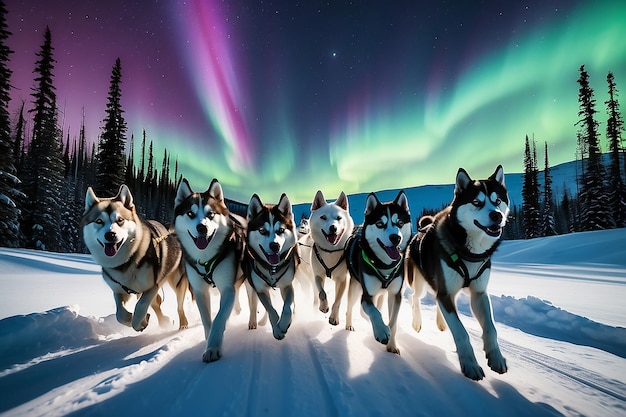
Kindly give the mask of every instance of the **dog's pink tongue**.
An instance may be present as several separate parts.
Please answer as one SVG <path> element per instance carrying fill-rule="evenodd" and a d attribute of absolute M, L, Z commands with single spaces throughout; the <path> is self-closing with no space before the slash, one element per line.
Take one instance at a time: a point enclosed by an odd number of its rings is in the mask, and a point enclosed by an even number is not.
<path fill-rule="evenodd" d="M 338 239 L 338 235 L 336 234 L 328 234 L 330 235 L 325 235 L 326 240 L 332 245 L 334 245 L 337 243 Z"/>
<path fill-rule="evenodd" d="M 272 253 L 270 254 L 266 254 L 267 259 L 269 264 L 273 266 L 278 265 L 280 261 L 280 255 L 277 253 Z"/>
<path fill-rule="evenodd" d="M 394 261 L 396 261 L 400 259 L 401 255 L 399 250 L 396 246 L 392 247 L 385 246 L 385 250 L 388 256 Z"/>
<path fill-rule="evenodd" d="M 104 248 L 104 249 L 106 256 L 111 257 L 115 256 L 117 252 L 117 245 L 114 243 L 105 243 Z"/>
<path fill-rule="evenodd" d="M 195 243 L 198 249 L 203 250 L 208 246 L 209 242 L 209 241 L 206 236 L 199 236 L 195 239 Z"/>

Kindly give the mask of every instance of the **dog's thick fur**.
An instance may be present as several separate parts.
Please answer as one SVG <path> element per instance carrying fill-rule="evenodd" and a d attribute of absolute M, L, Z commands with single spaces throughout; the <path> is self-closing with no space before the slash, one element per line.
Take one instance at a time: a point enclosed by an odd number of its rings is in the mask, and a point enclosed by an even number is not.
<path fill-rule="evenodd" d="M 255 193 L 251 198 L 248 208 L 247 221 L 246 246 L 242 266 L 244 274 L 258 295 L 269 316 L 274 337 L 278 340 L 283 340 L 291 324 L 294 299 L 293 281 L 299 262 L 299 256 L 297 242 L 297 235 L 293 213 L 292 206 L 286 194 L 282 195 L 277 205 L 264 205 Z M 283 308 L 280 317 L 272 304 L 270 291 L 275 288 L 280 289 L 283 302 Z M 251 298 L 250 311 L 256 315 L 256 300 Z"/>
<path fill-rule="evenodd" d="M 227 321 L 236 302 L 237 289 L 244 280 L 240 267 L 240 261 L 243 243 L 243 230 L 246 221 L 229 212 L 224 200 L 222 187 L 215 178 L 205 192 L 199 193 L 192 190 L 187 180 L 183 179 L 178 188 L 175 203 L 175 229 L 183 249 L 187 274 L 203 324 L 206 342 L 206 348 L 201 359 L 205 362 L 212 362 L 221 358 L 223 337 Z M 215 286 L 220 292 L 220 308 L 213 321 L 211 314 L 210 290 Z"/>
<path fill-rule="evenodd" d="M 478 381 L 486 375 L 477 361 L 470 343 L 468 334 L 459 319 L 456 307 L 456 295 L 464 288 L 470 292 L 472 312 L 482 327 L 484 347 L 489 367 L 499 373 L 505 373 L 508 368 L 499 348 L 487 288 L 490 275 L 491 256 L 496 249 L 509 211 L 509 203 L 502 166 L 498 166 L 494 173 L 487 180 L 473 181 L 462 167 L 457 174 L 453 200 L 451 205 L 435 215 L 423 217 L 419 223 L 419 233 L 414 236 L 407 251 L 407 280 L 414 290 L 413 301 L 413 327 L 418 332 L 421 328 L 422 322 L 420 308 L 420 302 L 426 282 L 437 298 L 437 326 L 443 331 L 448 325 L 454 338 L 463 375 Z"/>
<path fill-rule="evenodd" d="M 401 301 L 401 293 L 404 277 L 404 253 L 411 236 L 411 220 L 408 202 L 404 191 L 400 191 L 393 202 L 381 203 L 374 193 L 369 194 L 366 203 L 363 225 L 357 228 L 347 248 L 347 256 L 349 271 L 351 276 L 348 299 L 348 307 L 346 317 L 346 329 L 353 330 L 352 321 L 352 310 L 361 292 L 361 306 L 371 322 L 375 339 L 386 346 L 387 352 L 400 353 L 396 343 L 397 320 Z M 379 308 L 378 299 L 386 292 L 388 296 L 388 307 L 389 323 L 385 324 Z"/>
<path fill-rule="evenodd" d="M 346 245 L 352 234 L 354 226 L 353 220 L 349 212 L 348 199 L 342 191 L 336 201 L 332 203 L 327 203 L 321 190 L 318 190 L 312 203 L 309 221 L 312 244 L 308 261 L 311 266 L 319 298 L 319 310 L 325 313 L 329 312 L 329 305 L 324 287 L 324 282 L 328 277 L 335 282 L 335 298 L 329 319 L 329 323 L 333 325 L 339 325 L 339 310 L 342 298 L 349 281 L 347 264 L 345 260 L 346 254 Z"/>
<path fill-rule="evenodd" d="M 102 274 L 105 281 L 112 289 L 116 305 L 116 317 L 119 322 L 141 332 L 147 327 L 149 319 L 148 307 L 153 307 L 161 326 L 168 326 L 170 321 L 161 311 L 160 306 L 162 299 L 158 293 L 163 282 L 168 281 L 176 293 L 179 319 L 179 328 L 185 328 L 189 325 L 183 309 L 184 298 L 188 287 L 180 244 L 173 234 L 162 225 L 154 220 L 145 220 L 137 214 L 132 195 L 127 186 L 122 184 L 117 195 L 111 198 L 98 198 L 91 187 L 86 191 L 85 208 L 81 221 L 80 229 L 85 243 L 96 263 L 102 266 Z M 124 306 L 134 293 L 140 296 L 132 314 Z"/>

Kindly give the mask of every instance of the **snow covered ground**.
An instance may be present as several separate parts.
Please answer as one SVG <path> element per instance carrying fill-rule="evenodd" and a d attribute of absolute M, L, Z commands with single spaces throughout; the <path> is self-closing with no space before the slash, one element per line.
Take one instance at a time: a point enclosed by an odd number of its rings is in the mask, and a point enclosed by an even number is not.
<path fill-rule="evenodd" d="M 373 338 L 370 323 L 357 314 L 354 333 L 329 325 L 327 316 L 312 308 L 313 293 L 308 286 L 298 286 L 296 315 L 285 340 L 275 341 L 268 325 L 249 332 L 245 291 L 240 294 L 242 313 L 230 319 L 225 335 L 223 359 L 210 365 L 200 362 L 204 344 L 198 311 L 189 297 L 187 309 L 191 324 L 188 330 L 160 329 L 153 321 L 142 334 L 116 324 L 112 295 L 89 256 L 0 249 L 0 414 L 8 416 L 118 416 L 135 415 L 174 416 L 193 415 L 248 416 L 534 416 L 625 416 L 626 408 L 626 229 L 503 243 L 495 256 L 490 290 L 502 350 L 509 364 L 509 373 L 500 376 L 489 370 L 482 352 L 479 327 L 470 314 L 466 296 L 459 298 L 460 310 L 487 378 L 477 383 L 461 375 L 451 334 L 436 330 L 432 300 L 425 300 L 423 330 L 418 334 L 411 329 L 409 301 L 402 304 L 398 340 L 401 356 L 390 354 Z M 164 309 L 171 318 L 176 318 L 174 294 L 166 288 Z"/>

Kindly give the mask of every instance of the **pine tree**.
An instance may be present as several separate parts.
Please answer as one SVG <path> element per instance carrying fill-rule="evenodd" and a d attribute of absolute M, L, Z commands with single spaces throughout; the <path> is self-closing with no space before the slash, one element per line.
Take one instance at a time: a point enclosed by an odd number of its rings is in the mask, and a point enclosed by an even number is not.
<path fill-rule="evenodd" d="M 63 179 L 64 166 L 61 156 L 62 148 L 60 131 L 58 127 L 58 114 L 53 76 L 54 64 L 52 41 L 50 30 L 46 27 L 43 44 L 40 51 L 35 55 L 39 58 L 35 64 L 35 85 L 32 89 L 33 107 L 30 112 L 34 113 L 32 137 L 25 161 L 23 189 L 27 197 L 23 213 L 23 220 L 21 225 L 29 247 L 58 251 L 63 251 L 62 231 L 59 227 L 62 203 L 61 190 Z"/>
<path fill-rule="evenodd" d="M 594 92 L 589 83 L 589 76 L 583 66 L 580 67 L 579 90 L 579 100 L 580 108 L 578 114 L 581 119 L 576 123 L 580 128 L 580 137 L 587 146 L 588 159 L 585 165 L 580 195 L 581 213 L 581 227 L 583 231 L 608 229 L 616 226 L 609 205 L 609 200 L 604 183 L 606 177 L 606 171 L 602 163 L 599 143 L 598 122 L 594 119 L 596 114 Z"/>
<path fill-rule="evenodd" d="M 16 188 L 20 181 L 17 176 L 17 170 L 15 164 L 8 107 L 10 99 L 10 79 L 12 72 L 8 66 L 10 53 L 14 52 L 6 45 L 6 41 L 11 34 L 7 29 L 6 18 L 6 8 L 4 2 L 0 0 L 0 246 L 17 247 L 19 243 L 19 216 L 20 212 L 15 200 L 19 193 Z"/>
<path fill-rule="evenodd" d="M 125 155 L 126 136 L 127 126 L 123 116 L 123 110 L 121 106 L 121 63 L 118 57 L 112 70 L 110 85 L 103 131 L 99 141 L 96 171 L 96 194 L 104 196 L 115 196 L 120 186 L 125 180 L 125 170 L 126 166 Z"/>
<path fill-rule="evenodd" d="M 614 216 L 615 223 L 617 227 L 626 227 L 626 188 L 621 174 L 620 159 L 620 151 L 623 149 L 621 143 L 621 133 L 624 129 L 623 120 L 621 116 L 618 99 L 618 92 L 613 73 L 609 72 L 607 76 L 608 89 L 609 99 L 605 102 L 608 116 L 606 133 L 608 139 L 610 156 L 609 175 L 609 204 Z"/>
<path fill-rule="evenodd" d="M 543 197 L 544 195 L 543 210 L 543 225 L 542 236 L 552 236 L 557 234 L 554 213 L 552 187 L 552 180 L 550 172 L 548 153 L 548 145 L 545 141 L 545 154 L 544 177 L 544 190 Z"/>
<path fill-rule="evenodd" d="M 536 154 L 534 142 L 533 140 L 532 148 L 528 137 L 526 134 L 525 143 L 524 170 L 524 176 L 522 190 L 522 217 L 524 232 L 524 238 L 528 239 L 538 237 L 540 229 L 540 214 L 539 199 L 538 176 L 536 165 Z"/>

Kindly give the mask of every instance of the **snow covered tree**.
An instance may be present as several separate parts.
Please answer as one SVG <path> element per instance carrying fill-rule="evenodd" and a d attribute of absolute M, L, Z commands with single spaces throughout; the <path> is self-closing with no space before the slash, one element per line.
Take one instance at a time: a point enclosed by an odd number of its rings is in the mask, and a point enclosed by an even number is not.
<path fill-rule="evenodd" d="M 542 236 L 552 236 L 557 234 L 554 213 L 554 209 L 552 189 L 552 180 L 550 172 L 548 153 L 548 145 L 545 141 L 545 153 L 544 178 L 544 191 L 543 195 L 544 199 L 543 204 L 543 217 Z"/>
<path fill-rule="evenodd" d="M 589 83 L 589 76 L 583 65 L 580 69 L 580 77 L 578 81 L 580 87 L 578 100 L 580 106 L 578 116 L 582 118 L 576 123 L 580 128 L 580 137 L 587 146 L 588 158 L 584 170 L 579 198 L 581 207 L 581 227 L 583 231 L 609 229 L 615 227 L 612 211 L 609 206 L 609 200 L 604 182 L 607 177 L 605 168 L 603 164 L 599 143 L 598 122 L 594 119 L 596 114 L 594 92 Z"/>
<path fill-rule="evenodd" d="M 606 131 L 608 142 L 610 155 L 609 176 L 609 204 L 614 216 L 615 223 L 617 227 L 626 227 L 626 189 L 622 176 L 622 170 L 620 162 L 620 153 L 623 149 L 621 142 L 622 140 L 621 134 L 624 129 L 623 120 L 621 116 L 618 99 L 618 92 L 613 73 L 609 72 L 607 76 L 608 89 L 609 99 L 606 101 L 608 118 Z"/>
<path fill-rule="evenodd" d="M 110 85 L 103 131 L 99 141 L 97 158 L 96 179 L 96 194 L 104 196 L 114 196 L 125 179 L 126 159 L 125 155 L 126 137 L 127 126 L 123 116 L 124 111 L 121 106 L 121 63 L 119 58 L 117 58 L 112 70 Z"/>
<path fill-rule="evenodd" d="M 7 30 L 6 17 L 7 12 L 4 2 L 0 0 L 0 246 L 15 247 L 19 245 L 19 210 L 14 198 L 19 194 L 16 188 L 20 181 L 16 175 L 17 171 L 13 157 L 13 145 L 11 137 L 10 120 L 8 106 L 10 99 L 10 79 L 12 72 L 8 66 L 10 53 L 14 52 L 5 44 L 11 33 Z"/>
<path fill-rule="evenodd" d="M 27 197 L 23 216 L 22 229 L 27 239 L 27 246 L 56 251 L 63 251 L 62 231 L 59 227 L 62 203 L 61 196 L 61 188 L 63 180 L 64 166 L 62 158 L 61 132 L 58 128 L 58 114 L 53 76 L 54 65 L 53 50 L 50 29 L 46 27 L 43 44 L 40 51 L 35 54 L 38 58 L 34 72 L 36 74 L 35 85 L 32 89 L 33 107 L 30 112 L 34 113 L 32 137 L 25 161 L 24 182 L 23 190 Z"/>
<path fill-rule="evenodd" d="M 524 238 L 528 239 L 540 236 L 540 217 L 539 194 L 538 176 L 536 160 L 536 154 L 534 140 L 531 146 L 528 136 L 526 134 L 525 142 L 524 173 L 522 191 L 522 217 L 524 232 Z"/>

